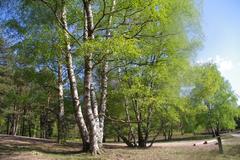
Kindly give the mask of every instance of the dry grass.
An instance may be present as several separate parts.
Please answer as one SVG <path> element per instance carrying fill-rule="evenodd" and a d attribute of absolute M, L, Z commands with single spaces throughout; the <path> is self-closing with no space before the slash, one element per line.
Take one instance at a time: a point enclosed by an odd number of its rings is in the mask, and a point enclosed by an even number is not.
<path fill-rule="evenodd" d="M 89 159 L 95 160 L 99 159 L 100 160 L 239 160 L 240 154 L 240 137 L 226 137 L 223 142 L 225 154 L 218 154 L 218 149 L 214 142 L 204 145 L 202 144 L 203 140 L 197 141 L 167 142 L 169 143 L 159 143 L 154 147 L 147 149 L 136 149 L 128 148 L 123 145 L 115 144 L 109 145 L 105 145 L 105 154 L 93 157 L 89 154 L 84 153 L 80 153 L 80 148 L 81 148 L 79 144 L 59 145 L 52 141 L 38 140 L 34 140 L 26 138 L 15 137 L 1 136 L 0 134 L 0 159 L 3 160 L 91 160 Z M 198 145 L 193 146 L 194 142 Z"/>

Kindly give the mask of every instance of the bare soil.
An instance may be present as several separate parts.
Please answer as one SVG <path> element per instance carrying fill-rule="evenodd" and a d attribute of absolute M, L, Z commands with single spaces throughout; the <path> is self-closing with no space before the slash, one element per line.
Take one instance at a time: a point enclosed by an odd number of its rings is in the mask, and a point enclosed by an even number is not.
<path fill-rule="evenodd" d="M 0 135 L 0 160 L 75 160 L 98 159 L 107 160 L 105 159 L 114 160 L 171 160 L 215 160 L 226 160 L 230 159 L 235 160 L 240 160 L 240 138 L 238 134 L 234 134 L 224 139 L 223 142 L 225 152 L 222 156 L 218 152 L 218 147 L 215 139 L 199 140 L 187 141 L 167 142 L 155 143 L 152 148 L 146 149 L 140 149 L 128 148 L 125 144 L 121 143 L 106 143 L 104 146 L 104 153 L 98 156 L 94 156 L 94 157 L 87 153 L 81 153 L 81 145 L 78 143 L 69 143 L 62 145 L 56 143 L 55 141 L 42 139 L 17 136 Z M 203 144 L 206 140 L 208 144 Z"/>

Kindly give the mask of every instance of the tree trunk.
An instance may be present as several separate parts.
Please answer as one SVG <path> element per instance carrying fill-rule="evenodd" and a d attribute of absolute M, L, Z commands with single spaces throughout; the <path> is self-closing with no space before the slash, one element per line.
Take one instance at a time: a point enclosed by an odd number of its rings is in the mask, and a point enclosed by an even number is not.
<path fill-rule="evenodd" d="M 32 137 L 32 130 L 31 132 L 32 128 L 32 124 L 31 120 L 28 120 L 28 136 L 31 137 Z"/>
<path fill-rule="evenodd" d="M 102 147 L 103 138 L 104 134 L 104 127 L 105 115 L 107 99 L 107 95 L 108 79 L 107 73 L 108 71 L 108 63 L 106 58 L 105 60 L 103 60 L 102 72 L 101 79 L 101 94 L 100 107 L 99 126 L 99 146 Z M 116 0 L 112 0 L 112 7 L 110 12 L 113 12 L 115 10 Z M 112 23 L 112 19 L 113 17 L 114 16 L 110 15 L 108 21 L 108 27 L 110 27 Z M 107 39 L 111 37 L 111 33 L 109 29 L 107 29 L 106 33 L 106 37 Z"/>
<path fill-rule="evenodd" d="M 220 134 L 219 128 L 217 128 L 215 132 L 216 134 L 218 145 L 219 149 L 219 153 L 222 154 L 223 154 L 224 150 L 223 152 L 222 140 Z"/>
<path fill-rule="evenodd" d="M 167 141 L 167 136 L 165 128 L 163 131 L 164 140 Z"/>
<path fill-rule="evenodd" d="M 25 125 L 26 117 L 25 118 L 26 114 L 26 106 L 24 106 L 23 111 L 22 123 L 21 128 L 21 135 L 24 136 L 25 134 L 25 127 L 26 129 Z"/>
<path fill-rule="evenodd" d="M 84 107 L 87 113 L 87 117 L 89 122 L 89 126 L 88 126 L 90 134 L 89 133 L 90 141 L 90 149 L 91 153 L 95 155 L 100 153 L 100 149 L 98 145 L 98 139 L 97 132 L 98 134 L 97 128 L 98 130 L 96 123 L 91 104 L 91 95 L 92 75 L 92 53 L 86 53 L 84 59 L 85 63 L 84 80 Z M 84 39 L 86 40 L 90 40 L 94 39 L 93 28 L 94 28 L 93 19 L 93 15 L 91 5 L 91 1 L 87 0 L 83 0 L 84 6 L 85 27 L 85 32 Z"/>
<path fill-rule="evenodd" d="M 9 134 L 10 134 L 10 128 L 11 118 L 8 114 L 7 116 L 7 120 L 6 129 L 6 133 Z"/>
<path fill-rule="evenodd" d="M 46 137 L 47 139 L 47 114 L 45 109 L 44 109 L 40 116 L 40 137 L 45 139 Z"/>
<path fill-rule="evenodd" d="M 103 139 L 103 141 L 101 142 L 106 143 L 106 136 L 104 134 Z"/>
<path fill-rule="evenodd" d="M 25 134 L 25 118 L 23 116 L 22 122 L 21 131 L 21 135 L 24 136 Z"/>
<path fill-rule="evenodd" d="M 75 116 L 76 122 L 79 128 L 79 129 L 83 144 L 83 151 L 88 151 L 90 146 L 89 145 L 90 143 L 89 138 L 89 134 L 84 120 L 80 104 L 80 102 L 78 94 L 77 84 L 75 75 L 73 67 L 72 56 L 70 50 L 69 36 L 67 32 L 65 30 L 69 29 L 68 28 L 67 24 L 66 9 L 64 3 L 63 5 L 61 19 L 62 25 L 63 23 L 64 31 L 65 49 L 65 56 L 67 69 L 69 81 L 70 81 L 70 87 L 73 104 L 73 105 L 75 109 Z"/>
<path fill-rule="evenodd" d="M 99 134 L 100 136 L 99 124 L 99 120 L 98 107 L 97 100 L 93 85 L 91 85 L 91 100 L 92 104 L 90 105 L 92 105 L 92 109 L 95 121 L 96 129 L 97 134 L 96 132 L 96 134 L 98 142 L 98 144 L 101 144 L 101 141 L 99 141 L 103 139 L 100 139 Z"/>
<path fill-rule="evenodd" d="M 95 116 L 94 116 L 91 103 L 91 92 L 92 74 L 92 64 L 91 57 L 92 59 L 92 54 L 87 55 L 89 56 L 85 56 L 85 69 L 84 86 L 84 106 L 86 110 L 87 114 L 88 122 L 89 122 L 88 126 L 90 134 L 89 133 L 90 141 L 90 150 L 92 154 L 98 154 L 99 151 L 97 134 L 98 134 L 96 122 Z"/>
<path fill-rule="evenodd" d="M 217 136 L 218 145 L 219 149 L 219 153 L 222 154 L 223 154 L 223 149 L 222 142 L 220 134 L 219 136 Z"/>
<path fill-rule="evenodd" d="M 99 115 L 99 146 L 102 147 L 102 142 L 104 134 L 104 128 L 105 114 L 106 110 L 107 94 L 107 87 L 108 83 L 107 85 L 108 80 L 107 73 L 108 67 L 108 63 L 105 61 L 103 65 L 102 71 L 101 88 L 101 96 L 99 112 L 100 112 Z"/>
<path fill-rule="evenodd" d="M 121 129 L 119 128 L 117 129 L 115 129 L 117 133 L 117 142 L 120 142 L 120 137 L 122 139 L 124 143 L 126 143 L 128 147 L 137 147 L 135 145 L 124 136 L 120 133 Z"/>
<path fill-rule="evenodd" d="M 172 129 L 171 127 L 168 131 L 168 141 L 172 140 Z"/>
<path fill-rule="evenodd" d="M 212 136 L 215 137 L 217 136 L 215 130 L 216 129 L 214 129 L 211 127 Z"/>
<path fill-rule="evenodd" d="M 15 113 L 16 117 L 14 123 L 14 130 L 13 135 L 16 136 L 17 135 L 18 127 L 19 116 L 16 114 Z"/>
<path fill-rule="evenodd" d="M 131 122 L 130 116 L 128 108 L 127 100 L 125 97 L 125 111 L 127 119 L 128 124 L 129 132 L 128 140 L 131 141 L 131 139 L 133 139 L 133 143 L 136 147 L 137 143 L 136 145 L 136 139 L 134 134 L 133 131 L 132 127 Z"/>
<path fill-rule="evenodd" d="M 45 110 L 44 125 L 44 129 L 45 133 L 44 137 L 47 139 L 49 139 L 50 131 L 49 133 L 50 129 L 49 131 L 50 127 L 49 120 L 48 108 L 49 110 L 51 97 L 49 92 L 47 102 L 47 107 L 46 108 L 47 110 Z"/>
<path fill-rule="evenodd" d="M 146 142 L 143 137 L 142 131 L 142 127 L 141 122 L 138 122 L 138 128 L 137 126 L 138 130 L 138 146 L 141 148 L 145 148 L 146 146 Z"/>
<path fill-rule="evenodd" d="M 15 112 L 17 112 L 17 108 L 15 104 L 14 105 L 14 112 L 11 117 L 11 124 L 10 131 L 10 135 L 16 136 L 17 135 L 18 123 L 18 114 Z"/>
<path fill-rule="evenodd" d="M 137 128 L 138 142 L 138 146 L 142 148 L 146 147 L 146 142 L 143 137 L 142 124 L 142 115 L 138 105 L 138 103 L 136 99 L 133 99 L 132 101 L 135 115 L 137 122 Z"/>
<path fill-rule="evenodd" d="M 65 142 L 65 129 L 64 112 L 64 100 L 63 85 L 62 74 L 62 70 L 61 55 L 58 61 L 58 97 L 59 107 L 58 124 L 58 143 L 62 143 Z"/>
<path fill-rule="evenodd" d="M 149 136 L 149 134 L 151 126 L 152 115 L 153 111 L 152 112 L 152 107 L 148 107 L 147 121 L 147 125 L 145 131 L 145 138 L 144 138 L 146 143 L 147 143 Z"/>

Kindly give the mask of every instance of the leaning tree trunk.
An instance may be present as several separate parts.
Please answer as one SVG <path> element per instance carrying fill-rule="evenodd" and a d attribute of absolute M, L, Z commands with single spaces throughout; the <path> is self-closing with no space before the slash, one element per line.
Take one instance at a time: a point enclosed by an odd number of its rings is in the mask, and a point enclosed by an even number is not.
<path fill-rule="evenodd" d="M 63 5 L 61 18 L 61 22 L 63 27 L 64 32 L 65 48 L 65 53 L 66 63 L 69 81 L 70 81 L 70 86 L 71 94 L 73 102 L 73 106 L 75 107 L 75 116 L 76 122 L 79 128 L 79 129 L 83 144 L 83 149 L 84 151 L 88 151 L 90 142 L 89 141 L 89 135 L 82 112 L 79 99 L 77 85 L 76 79 L 73 67 L 72 56 L 70 50 L 71 46 L 70 48 L 69 36 L 66 30 L 68 30 L 66 14 L 66 10 L 65 5 Z"/>
<path fill-rule="evenodd" d="M 62 70 L 61 55 L 58 61 L 58 96 L 59 106 L 58 123 L 58 143 L 62 143 L 65 142 L 65 133 L 66 135 L 65 128 L 64 111 L 64 100 L 63 85 L 62 74 Z"/>
<path fill-rule="evenodd" d="M 93 112 L 91 102 L 91 95 L 92 75 L 92 53 L 86 53 L 84 59 L 85 63 L 84 80 L 84 106 L 87 113 L 87 118 L 89 122 L 88 126 L 90 134 L 89 133 L 90 141 L 90 150 L 92 154 L 98 154 L 100 153 L 100 149 L 98 145 L 98 130 Z M 84 39 L 86 40 L 90 40 L 94 39 L 93 28 L 94 28 L 93 19 L 93 15 L 91 5 L 91 1 L 87 0 L 83 0 L 84 6 L 85 27 L 84 30 L 85 30 Z"/>

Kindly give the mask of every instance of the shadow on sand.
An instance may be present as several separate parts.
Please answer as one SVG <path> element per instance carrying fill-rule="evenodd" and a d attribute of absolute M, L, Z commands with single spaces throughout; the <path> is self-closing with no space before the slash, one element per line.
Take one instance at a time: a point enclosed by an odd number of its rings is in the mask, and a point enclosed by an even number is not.
<path fill-rule="evenodd" d="M 54 154 L 60 154 L 64 155 L 73 154 L 78 154 L 82 153 L 81 150 L 82 146 L 78 143 L 68 143 L 63 145 L 59 144 L 52 140 L 39 139 L 35 138 L 31 138 L 16 136 L 0 135 L 0 157 L 5 157 L 16 154 L 20 152 L 28 152 L 35 151 L 43 153 Z"/>

